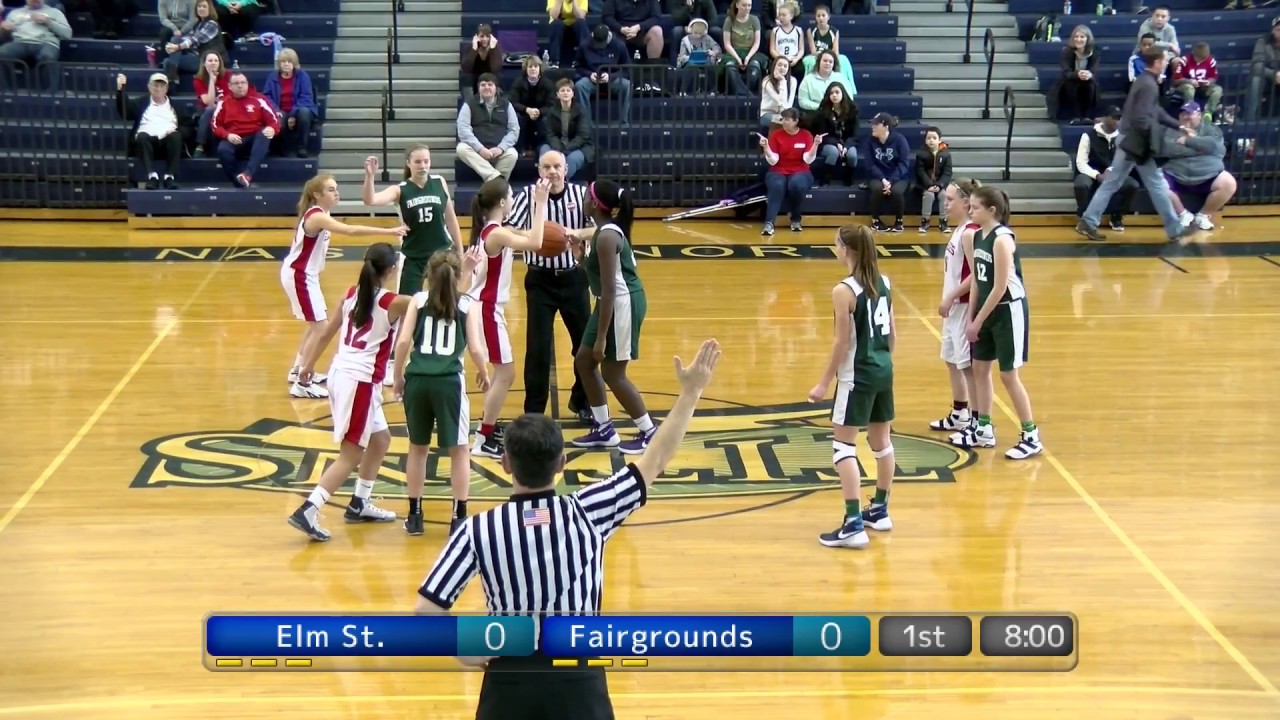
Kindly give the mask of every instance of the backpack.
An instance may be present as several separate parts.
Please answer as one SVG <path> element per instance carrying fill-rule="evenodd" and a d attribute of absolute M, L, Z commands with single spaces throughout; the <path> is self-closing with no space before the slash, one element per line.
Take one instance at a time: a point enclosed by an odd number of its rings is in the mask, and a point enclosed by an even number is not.
<path fill-rule="evenodd" d="M 1043 16 L 1036 21 L 1031 39 L 1033 41 L 1051 41 L 1056 35 L 1057 25 L 1055 16 L 1050 15 L 1048 16 Z"/>

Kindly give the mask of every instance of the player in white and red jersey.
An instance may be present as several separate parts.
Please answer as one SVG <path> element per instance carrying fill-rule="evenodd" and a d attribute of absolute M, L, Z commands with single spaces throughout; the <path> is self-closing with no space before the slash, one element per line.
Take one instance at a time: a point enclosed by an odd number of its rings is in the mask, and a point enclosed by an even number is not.
<path fill-rule="evenodd" d="M 403 236 L 407 230 L 403 225 L 397 228 L 380 228 L 346 225 L 329 216 L 329 210 L 340 201 L 337 183 L 331 174 L 320 174 L 308 181 L 304 187 L 298 206 L 299 217 L 291 247 L 282 264 L 280 278 L 295 318 L 308 323 L 288 375 L 291 396 L 297 398 L 323 398 L 329 396 L 325 389 L 318 386 L 327 380 L 323 374 L 315 375 L 309 383 L 299 383 L 299 372 L 305 348 L 323 328 L 327 317 L 327 310 L 319 282 L 319 275 L 324 268 L 331 232 L 355 236 L 384 235 Z"/>
<path fill-rule="evenodd" d="M 314 341 L 304 350 L 299 381 L 306 383 L 312 378 L 317 359 L 335 335 L 341 340 L 330 367 L 329 396 L 335 440 L 340 446 L 339 457 L 324 472 L 309 498 L 289 518 L 289 524 L 318 541 L 329 540 L 330 534 L 319 526 L 318 511 L 347 480 L 354 469 L 359 470 L 355 491 L 344 515 L 346 522 L 393 521 L 396 513 L 375 506 L 371 499 L 372 490 L 390 442 L 388 425 L 382 406 L 382 382 L 389 369 L 388 362 L 394 345 L 395 325 L 406 311 L 412 297 L 398 294 L 384 288 L 395 287 L 398 252 L 390 243 L 376 243 L 366 251 L 357 286 L 348 290 L 336 315 L 327 321 Z"/>
<path fill-rule="evenodd" d="M 514 252 L 535 251 L 541 248 L 544 224 L 546 220 L 549 183 L 542 179 L 534 186 L 533 213 L 529 232 L 502 225 L 510 210 L 513 201 L 509 184 L 503 177 L 495 177 L 484 184 L 472 201 L 471 245 L 483 245 L 487 260 L 477 268 L 469 295 L 477 301 L 489 359 L 494 367 L 491 385 L 486 394 L 483 415 L 472 453 L 499 460 L 504 452 L 501 435 L 497 427 L 498 416 L 515 374 L 512 351 L 505 318 L 505 305 L 510 296 Z"/>
<path fill-rule="evenodd" d="M 929 429 L 937 431 L 961 431 L 975 420 L 968 403 L 973 396 L 973 380 L 969 343 L 966 337 L 967 310 L 971 283 L 970 272 L 964 250 L 964 240 L 980 228 L 969 219 L 969 197 L 981 184 L 978 180 L 959 178 L 946 188 L 944 199 L 944 212 L 949 223 L 955 228 L 946 247 L 944 259 L 944 283 L 938 313 L 943 318 L 941 358 L 948 368 L 953 397 L 953 408 L 949 414 L 938 420 L 930 421 Z"/>

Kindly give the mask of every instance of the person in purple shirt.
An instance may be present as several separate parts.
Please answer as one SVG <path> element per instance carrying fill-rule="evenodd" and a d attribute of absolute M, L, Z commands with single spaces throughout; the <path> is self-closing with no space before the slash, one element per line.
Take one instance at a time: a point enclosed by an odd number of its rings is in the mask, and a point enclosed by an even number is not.
<path fill-rule="evenodd" d="M 900 233 L 904 231 L 903 220 L 905 205 L 905 193 L 909 186 L 913 167 L 913 157 L 906 138 L 891 129 L 897 125 L 897 119 L 888 113 L 880 112 L 871 119 L 871 135 L 862 154 L 871 178 L 868 185 L 872 229 L 878 232 L 891 232 Z M 886 197 L 892 201 L 896 223 L 890 228 L 881 221 L 881 206 Z"/>
<path fill-rule="evenodd" d="M 591 118 L 593 100 L 601 93 L 611 97 L 616 96 L 621 98 L 621 125 L 629 125 L 632 88 L 626 67 L 630 64 L 625 45 L 605 25 L 598 25 L 593 29 L 591 42 L 578 47 L 577 67 L 581 76 L 575 86 L 575 92 L 585 114 Z M 598 124 L 606 124 L 606 119 L 598 119 Z"/>

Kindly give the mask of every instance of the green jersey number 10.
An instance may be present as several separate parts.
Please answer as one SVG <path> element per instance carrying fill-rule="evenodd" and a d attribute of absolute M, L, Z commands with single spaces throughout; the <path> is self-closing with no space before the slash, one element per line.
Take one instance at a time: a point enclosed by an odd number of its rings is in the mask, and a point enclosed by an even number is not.
<path fill-rule="evenodd" d="M 448 321 L 440 321 L 427 315 L 423 322 L 423 342 L 419 349 L 422 354 L 431 355 L 452 356 L 456 350 L 456 335 L 454 322 Z"/>
<path fill-rule="evenodd" d="M 884 296 L 880 296 L 873 301 L 873 306 L 871 320 L 874 330 L 883 337 L 888 337 L 891 332 L 891 317 L 889 306 L 888 298 Z"/>
<path fill-rule="evenodd" d="M 418 207 L 418 223 L 429 223 L 433 221 L 434 206 L 428 205 Z"/>

